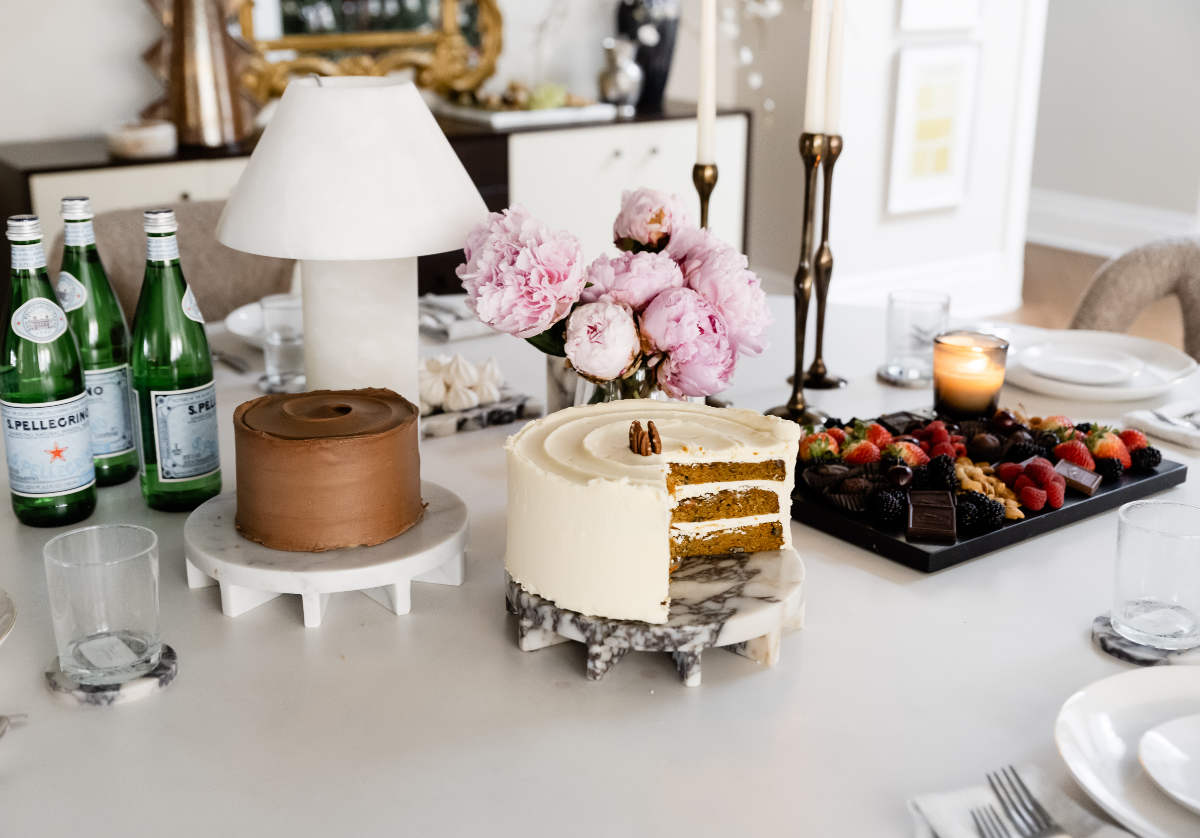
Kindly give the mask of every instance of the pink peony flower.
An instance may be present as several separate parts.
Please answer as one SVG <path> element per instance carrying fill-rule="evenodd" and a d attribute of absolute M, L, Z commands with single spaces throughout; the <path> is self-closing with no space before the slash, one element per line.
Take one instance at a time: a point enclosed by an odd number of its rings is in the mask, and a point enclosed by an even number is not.
<path fill-rule="evenodd" d="M 728 326 L 730 339 L 739 353 L 758 355 L 766 348 L 765 332 L 771 321 L 765 294 L 758 278 L 748 267 L 748 258 L 707 230 L 698 228 L 688 228 L 677 231 L 664 251 L 679 264 L 686 286 L 698 292 L 717 308 Z"/>
<path fill-rule="evenodd" d="M 640 342 L 635 323 L 629 311 L 622 306 L 611 302 L 604 301 L 584 304 L 575 309 L 567 322 L 565 342 L 566 354 L 573 367 L 584 376 L 598 380 L 610 380 L 628 373 L 639 353 Z"/>
<path fill-rule="evenodd" d="M 693 224 L 682 200 L 676 195 L 645 188 L 623 192 L 621 208 L 613 227 L 614 242 L 623 250 L 647 249 L 660 250 L 675 231 Z"/>
<path fill-rule="evenodd" d="M 642 252 L 638 253 L 623 253 L 615 257 L 599 256 L 588 267 L 586 285 L 580 298 L 586 302 L 601 300 L 619 303 L 627 306 L 639 313 L 660 292 L 672 287 L 682 287 L 684 280 L 677 264 L 669 257 L 661 253 Z"/>
<path fill-rule="evenodd" d="M 469 234 L 465 245 L 466 263 L 458 266 L 456 272 L 468 294 L 468 305 L 482 321 L 494 329 L 525 339 L 540 334 L 566 316 L 578 300 L 584 284 L 584 269 L 579 241 L 569 233 L 549 230 L 520 206 L 493 213 Z"/>
<path fill-rule="evenodd" d="M 724 390 L 732 376 L 737 354 L 729 338 L 726 323 L 716 308 L 696 291 L 685 287 L 662 292 L 651 302 L 641 317 L 641 331 L 647 352 L 666 354 L 657 367 L 657 382 L 671 397 L 706 396 Z"/>

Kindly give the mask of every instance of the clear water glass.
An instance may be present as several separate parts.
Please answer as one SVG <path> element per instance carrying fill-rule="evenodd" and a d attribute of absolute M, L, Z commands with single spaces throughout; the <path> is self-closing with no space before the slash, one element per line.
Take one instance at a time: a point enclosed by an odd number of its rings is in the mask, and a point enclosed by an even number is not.
<path fill-rule="evenodd" d="M 1111 617 L 1113 628 L 1122 636 L 1137 643 L 1165 650 L 1181 650 L 1200 646 L 1200 508 L 1180 503 L 1156 501 L 1139 501 L 1123 505 L 1119 511 L 1118 537 L 1114 599 Z"/>
<path fill-rule="evenodd" d="M 304 357 L 302 297 L 289 294 L 277 294 L 264 297 L 261 303 L 263 318 L 264 350 L 266 373 L 259 382 L 260 389 L 266 392 L 302 392 L 306 387 Z"/>
<path fill-rule="evenodd" d="M 72 530 L 50 539 L 43 549 L 51 611 L 61 671 L 83 684 L 116 684 L 141 676 L 157 666 L 160 656 L 158 585 L 158 538 L 152 530 L 131 524 L 104 524 Z"/>
<path fill-rule="evenodd" d="M 916 290 L 897 290 L 888 295 L 886 319 L 886 351 L 884 364 L 878 368 L 877 375 L 884 382 L 900 386 L 923 387 L 932 382 L 933 352 L 933 339 L 946 330 L 949 316 L 950 295 L 939 292 Z"/>

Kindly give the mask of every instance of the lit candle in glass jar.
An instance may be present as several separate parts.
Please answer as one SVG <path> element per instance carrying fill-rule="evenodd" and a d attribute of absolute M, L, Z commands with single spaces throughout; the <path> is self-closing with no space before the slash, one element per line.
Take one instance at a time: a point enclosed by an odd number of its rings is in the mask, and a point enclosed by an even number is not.
<path fill-rule="evenodd" d="M 961 331 L 942 333 L 934 339 L 933 364 L 934 394 L 934 407 L 937 414 L 957 418 L 988 417 L 996 411 L 1005 375 L 1005 363 L 1008 341 L 991 335 Z"/>

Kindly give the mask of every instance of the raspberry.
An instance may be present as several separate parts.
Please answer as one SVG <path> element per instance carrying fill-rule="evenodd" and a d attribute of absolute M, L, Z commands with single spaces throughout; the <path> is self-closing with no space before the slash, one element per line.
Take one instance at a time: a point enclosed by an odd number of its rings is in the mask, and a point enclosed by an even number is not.
<path fill-rule="evenodd" d="M 939 456 L 946 456 L 952 461 L 956 456 L 954 446 L 946 441 L 933 445 L 929 452 L 930 458 L 935 458 Z"/>
<path fill-rule="evenodd" d="M 1035 482 L 1028 476 L 1022 473 L 1016 480 L 1012 488 L 1018 494 L 1027 487 L 1038 488 Z"/>
<path fill-rule="evenodd" d="M 1015 480 L 1023 474 L 1023 468 L 1017 463 L 1007 462 L 999 464 L 994 468 L 995 476 L 1001 480 L 1011 488 Z"/>
<path fill-rule="evenodd" d="M 1046 501 L 1050 508 L 1055 509 L 1061 508 L 1065 499 L 1065 482 L 1051 481 L 1044 485 L 1044 490 L 1046 494 Z"/>
<path fill-rule="evenodd" d="M 1029 477 L 1038 485 L 1044 487 L 1053 480 L 1053 477 L 1056 473 L 1052 465 L 1047 461 L 1041 458 L 1037 458 L 1025 467 L 1024 474 Z"/>
<path fill-rule="evenodd" d="M 1040 511 L 1045 505 L 1047 498 L 1046 492 L 1030 484 L 1019 490 L 1018 497 L 1021 505 L 1032 511 Z"/>
<path fill-rule="evenodd" d="M 930 433 L 929 440 L 932 445 L 951 441 L 951 436 L 945 428 L 939 428 L 934 430 Z"/>

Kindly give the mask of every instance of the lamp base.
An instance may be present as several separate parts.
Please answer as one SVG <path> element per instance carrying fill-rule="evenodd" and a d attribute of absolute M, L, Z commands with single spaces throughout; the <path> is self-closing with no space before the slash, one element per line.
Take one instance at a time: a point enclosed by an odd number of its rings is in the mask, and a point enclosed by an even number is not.
<path fill-rule="evenodd" d="M 308 390 L 383 387 L 392 389 L 416 404 L 418 399 L 418 327 L 417 258 L 385 260 L 329 261 L 304 260 L 301 264 L 303 298 L 305 369 Z"/>

